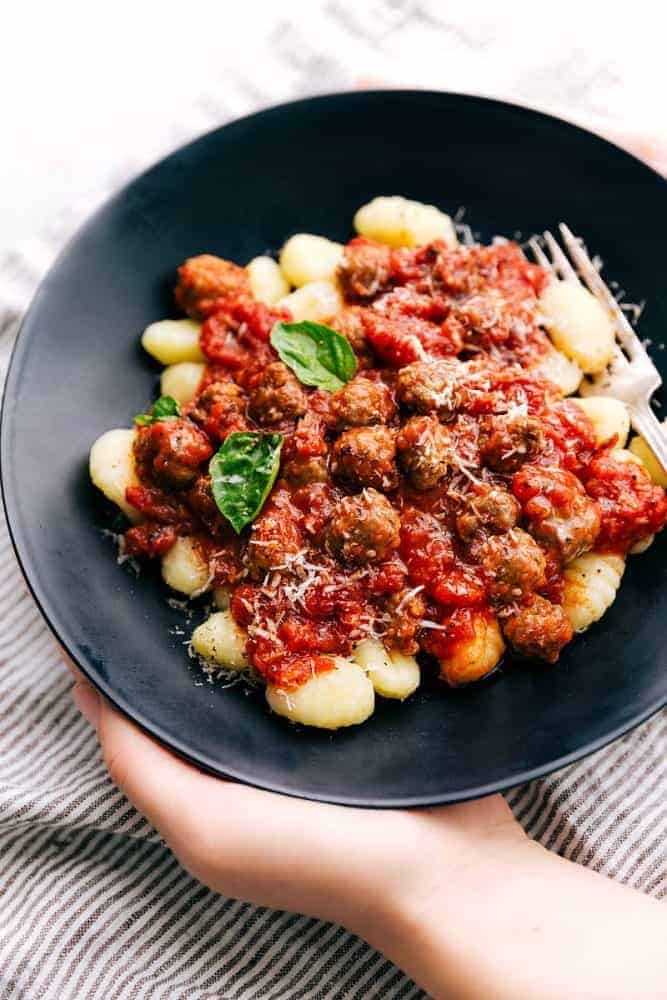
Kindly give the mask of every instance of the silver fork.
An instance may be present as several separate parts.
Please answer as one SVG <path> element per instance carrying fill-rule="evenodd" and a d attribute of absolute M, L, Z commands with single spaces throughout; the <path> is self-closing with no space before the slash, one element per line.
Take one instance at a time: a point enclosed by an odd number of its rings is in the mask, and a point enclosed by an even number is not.
<path fill-rule="evenodd" d="M 640 340 L 590 258 L 581 239 L 575 237 L 567 226 L 562 223 L 558 226 L 570 260 L 550 231 L 543 232 L 543 238 L 549 257 L 534 236 L 528 242 L 537 263 L 562 280 L 582 284 L 591 292 L 608 312 L 614 324 L 617 344 L 614 358 L 607 371 L 594 379 L 590 385 L 590 391 L 597 395 L 608 395 L 623 401 L 627 406 L 632 426 L 645 440 L 663 468 L 667 471 L 667 435 L 650 405 L 651 396 L 662 383 L 661 377 Z"/>

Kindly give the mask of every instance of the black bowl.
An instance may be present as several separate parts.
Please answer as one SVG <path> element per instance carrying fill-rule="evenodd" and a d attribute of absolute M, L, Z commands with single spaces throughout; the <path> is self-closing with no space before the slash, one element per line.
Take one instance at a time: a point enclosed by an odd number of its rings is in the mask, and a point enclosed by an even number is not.
<path fill-rule="evenodd" d="M 14 543 L 30 587 L 53 631 L 89 678 L 122 710 L 167 745 L 208 770 L 281 792 L 342 803 L 387 806 L 447 802 L 482 795 L 544 774 L 598 748 L 651 715 L 667 701 L 667 654 L 664 639 L 667 604 L 665 544 L 660 538 L 643 557 L 631 558 L 619 597 L 603 621 L 570 645 L 557 666 L 508 671 L 457 693 L 432 685 L 403 704 L 381 702 L 370 722 L 334 735 L 292 727 L 268 712 L 261 696 L 202 683 L 183 645 L 190 627 L 181 611 L 170 606 L 152 572 L 136 577 L 116 564 L 105 506 L 87 479 L 87 454 L 92 441 L 108 427 L 127 426 L 156 390 L 156 368 L 138 346 L 145 325 L 170 313 L 175 268 L 186 257 L 206 250 L 243 263 L 258 253 L 275 250 L 295 230 L 348 239 L 354 210 L 374 195 L 400 193 L 453 211 L 466 205 L 468 221 L 481 236 L 531 234 L 565 220 L 599 254 L 632 301 L 647 300 L 640 333 L 657 344 L 667 327 L 667 293 L 663 267 L 667 212 L 666 184 L 655 172 L 604 140 L 554 118 L 504 103 L 452 94 L 390 91 L 333 95 L 276 107 L 226 126 L 181 149 L 126 187 L 84 226 L 47 275 L 23 323 L 7 382 L 2 428 L 3 491 Z M 666 373 L 665 352 L 656 350 L 655 360 Z"/>

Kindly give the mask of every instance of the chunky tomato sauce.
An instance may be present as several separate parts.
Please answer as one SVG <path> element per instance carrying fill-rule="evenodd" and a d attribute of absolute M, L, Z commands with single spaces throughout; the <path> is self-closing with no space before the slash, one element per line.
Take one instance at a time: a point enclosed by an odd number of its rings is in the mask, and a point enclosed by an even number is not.
<path fill-rule="evenodd" d="M 247 630 L 250 661 L 266 680 L 287 689 L 333 666 L 332 656 L 349 654 L 356 643 L 370 635 L 408 654 L 422 650 L 438 658 L 446 681 L 448 656 L 475 636 L 475 622 L 497 619 L 514 651 L 553 662 L 573 634 L 562 610 L 564 564 L 586 551 L 623 553 L 665 526 L 667 499 L 642 468 L 614 451 L 614 441 L 596 449 L 591 421 L 544 376 L 553 347 L 537 321 L 536 300 L 547 276 L 512 243 L 452 249 L 437 241 L 422 248 L 394 250 L 360 237 L 349 242 L 338 276 L 343 298 L 340 312 L 328 323 L 347 338 L 357 358 L 357 375 L 337 394 L 306 387 L 279 359 L 268 341 L 274 322 L 291 316 L 254 300 L 244 268 L 208 255 L 188 260 L 180 270 L 175 301 L 189 315 L 202 322 L 200 343 L 208 364 L 196 397 L 177 417 L 138 428 L 134 452 L 141 485 L 127 490 L 127 499 L 144 518 L 125 533 L 125 552 L 140 557 L 162 557 L 180 535 L 193 538 L 209 567 L 211 584 L 229 590 L 233 617 Z M 255 523 L 238 537 L 216 507 L 207 470 L 211 456 L 231 433 L 248 429 L 284 434 L 279 478 Z"/>

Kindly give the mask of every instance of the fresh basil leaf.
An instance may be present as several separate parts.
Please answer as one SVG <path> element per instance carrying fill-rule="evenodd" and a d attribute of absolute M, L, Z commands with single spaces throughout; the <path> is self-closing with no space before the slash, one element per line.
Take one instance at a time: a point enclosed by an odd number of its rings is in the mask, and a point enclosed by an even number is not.
<path fill-rule="evenodd" d="M 235 432 L 228 436 L 210 462 L 209 469 L 213 497 L 221 513 L 231 524 L 237 534 L 258 515 L 277 477 L 283 440 L 283 434 L 262 434 L 255 432 Z"/>
<path fill-rule="evenodd" d="M 153 405 L 150 413 L 138 414 L 135 418 L 135 423 L 141 426 L 146 426 L 163 419 L 171 418 L 180 416 L 180 407 L 176 400 L 170 396 L 161 396 Z"/>
<path fill-rule="evenodd" d="M 271 332 L 270 341 L 281 359 L 295 374 L 303 384 L 320 388 L 333 392 L 340 390 L 356 373 L 357 364 L 355 356 L 346 338 L 329 326 L 309 321 L 291 323 L 277 322 Z"/>

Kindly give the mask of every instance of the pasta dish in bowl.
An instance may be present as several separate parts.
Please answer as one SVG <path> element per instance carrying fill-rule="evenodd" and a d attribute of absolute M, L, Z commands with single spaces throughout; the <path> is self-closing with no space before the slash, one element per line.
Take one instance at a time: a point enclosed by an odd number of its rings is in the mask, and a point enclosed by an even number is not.
<path fill-rule="evenodd" d="M 603 615 L 615 599 L 628 555 L 642 552 L 667 522 L 664 476 L 639 437 L 627 444 L 631 425 L 623 402 L 595 392 L 595 382 L 613 358 L 615 333 L 609 315 L 588 291 L 558 280 L 527 258 L 517 242 L 460 243 L 452 219 L 433 205 L 383 195 L 360 207 L 353 220 L 357 235 L 346 244 L 304 232 L 288 238 L 277 257 L 256 256 L 245 267 L 206 252 L 190 258 L 179 268 L 174 300 L 186 318 L 153 322 L 142 336 L 143 348 L 163 366 L 160 397 L 126 429 L 108 431 L 94 443 L 90 457 L 91 479 L 131 522 L 121 537 L 122 558 L 160 561 L 164 582 L 187 599 L 209 594 L 215 608 L 191 635 L 191 648 L 209 673 L 249 677 L 264 684 L 270 709 L 294 722 L 330 730 L 363 722 L 373 713 L 376 697 L 403 700 L 418 689 L 423 669 L 455 688 L 487 677 L 510 656 L 553 666 L 564 647 Z"/>

